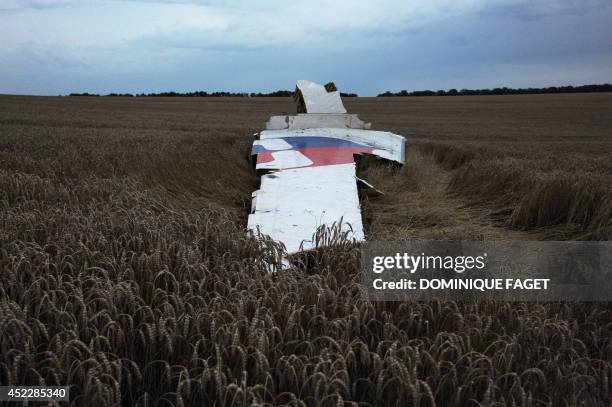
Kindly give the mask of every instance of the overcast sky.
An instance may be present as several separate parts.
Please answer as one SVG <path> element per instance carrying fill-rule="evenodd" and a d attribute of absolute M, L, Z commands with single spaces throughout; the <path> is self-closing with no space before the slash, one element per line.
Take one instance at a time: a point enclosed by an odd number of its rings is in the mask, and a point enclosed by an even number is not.
<path fill-rule="evenodd" d="M 0 93 L 46 94 L 130 92 L 189 91 L 197 90 L 264 91 L 293 88 L 297 79 L 308 79 L 320 82 L 335 81 L 341 90 L 372 96 L 386 90 L 459 89 L 503 86 L 520 87 L 612 82 L 612 0 L 310 0 L 295 2 L 284 0 L 243 1 L 233 0 L 141 0 L 137 1 L 99 0 L 0 0 Z"/>

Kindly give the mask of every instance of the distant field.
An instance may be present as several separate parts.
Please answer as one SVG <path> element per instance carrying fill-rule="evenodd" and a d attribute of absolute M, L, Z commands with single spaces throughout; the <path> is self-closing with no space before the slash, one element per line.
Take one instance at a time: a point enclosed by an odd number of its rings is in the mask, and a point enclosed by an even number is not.
<path fill-rule="evenodd" d="M 610 239 L 612 235 L 612 94 L 587 94 L 383 98 L 345 98 L 348 110 L 373 123 L 374 128 L 397 132 L 409 137 L 409 147 L 434 157 L 444 168 L 453 170 L 448 191 L 463 195 L 469 203 L 487 208 L 492 218 L 504 226 L 529 230 L 547 228 L 548 238 L 567 238 Z M 175 195 L 193 194 L 198 202 L 239 210 L 247 208 L 251 191 L 257 187 L 257 181 L 245 158 L 250 146 L 252 133 L 260 130 L 270 114 L 292 113 L 295 108 L 290 98 L 61 98 L 1 97 L 0 118 L 3 145 L 9 146 L 1 151 L 3 168 L 21 169 L 25 165 L 41 166 L 53 163 L 53 169 L 67 177 L 98 176 L 131 176 L 149 185 L 164 187 Z M 73 149 L 63 149 L 66 144 L 78 148 L 78 157 Z M 41 135 L 53 136 L 41 141 Z"/>
<path fill-rule="evenodd" d="M 358 285 L 359 251 L 350 246 L 319 252 L 314 270 L 300 267 L 271 276 L 261 261 L 277 248 L 273 242 L 258 243 L 244 232 L 251 194 L 259 184 L 248 155 L 253 137 L 271 114 L 293 113 L 294 105 L 290 98 L 74 98 L 0 96 L 0 384 L 71 384 L 74 405 L 241 405 L 462 406 L 466 405 L 601 406 L 612 403 L 612 311 L 609 304 L 413 303 L 368 303 Z M 385 239 L 612 239 L 612 94 L 552 95 L 345 99 L 347 109 L 379 128 L 408 136 L 408 164 L 400 170 L 382 165 L 362 167 L 359 172 L 385 194 L 362 196 L 367 237 Z"/>

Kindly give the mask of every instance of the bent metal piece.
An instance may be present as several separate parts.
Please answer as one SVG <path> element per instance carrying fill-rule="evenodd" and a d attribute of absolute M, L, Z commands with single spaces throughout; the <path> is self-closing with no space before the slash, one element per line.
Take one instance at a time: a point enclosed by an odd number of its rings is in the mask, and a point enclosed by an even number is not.
<path fill-rule="evenodd" d="M 399 163 L 404 164 L 405 138 L 392 133 L 347 127 L 345 123 L 363 123 L 355 115 L 337 114 L 302 114 L 297 116 L 288 116 L 287 128 L 263 131 L 253 144 L 252 155 L 256 156 L 256 170 L 269 172 L 262 176 L 260 189 L 253 193 L 252 209 L 248 221 L 248 229 L 261 232 L 284 244 L 289 254 L 314 248 L 313 236 L 319 226 L 325 225 L 329 226 L 342 220 L 341 230 L 348 232 L 350 238 L 360 241 L 364 239 L 363 228 L 357 186 L 355 155 L 368 154 Z M 314 124 L 313 128 L 291 128 L 292 123 L 306 123 L 310 121 Z"/>
<path fill-rule="evenodd" d="M 265 130 L 281 130 L 288 129 L 293 130 L 297 129 L 320 128 L 341 128 L 370 129 L 371 123 L 365 123 L 358 118 L 356 114 L 340 114 L 318 113 L 300 114 L 296 116 L 271 116 L 265 126 Z"/>

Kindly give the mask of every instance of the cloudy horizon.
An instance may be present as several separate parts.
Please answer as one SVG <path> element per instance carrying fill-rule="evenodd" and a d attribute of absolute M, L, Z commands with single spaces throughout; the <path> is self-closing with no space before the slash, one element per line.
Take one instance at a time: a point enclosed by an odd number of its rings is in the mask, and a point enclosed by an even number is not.
<path fill-rule="evenodd" d="M 226 91 L 267 92 L 279 89 L 292 89 L 297 79 L 308 79 L 320 82 L 334 81 L 341 90 L 368 96 L 385 91 L 462 88 L 535 87 L 604 83 L 612 80 L 612 3 L 602 0 L 451 0 L 411 1 L 384 0 L 356 2 L 343 0 L 334 2 L 315 0 L 298 5 L 275 0 L 244 4 L 235 0 L 220 1 L 174 0 L 0 0 L 0 93 L 54 95 L 76 92 L 107 93 L 144 93 L 170 91 Z"/>

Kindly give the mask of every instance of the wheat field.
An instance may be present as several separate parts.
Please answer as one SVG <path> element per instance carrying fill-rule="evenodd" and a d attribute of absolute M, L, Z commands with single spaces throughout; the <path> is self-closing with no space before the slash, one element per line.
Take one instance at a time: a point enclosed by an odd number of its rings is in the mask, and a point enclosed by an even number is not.
<path fill-rule="evenodd" d="M 267 273 L 266 261 L 279 256 L 277 243 L 248 236 L 245 229 L 251 193 L 259 183 L 248 154 L 254 136 L 270 115 L 294 112 L 291 98 L 73 98 L 1 96 L 0 101 L 0 385 L 70 385 L 71 405 L 102 406 L 607 406 L 612 404 L 612 309 L 609 303 L 437 303 L 368 302 L 360 285 L 360 249 L 327 230 L 318 240 L 338 242 L 335 247 L 317 250 L 314 257 L 280 273 Z M 573 239 L 610 240 L 612 233 L 612 94 L 346 99 L 347 108 L 374 126 L 408 136 L 408 164 L 401 169 L 371 164 L 359 172 L 386 194 L 362 197 L 366 233 L 370 239 Z"/>

